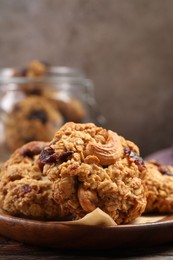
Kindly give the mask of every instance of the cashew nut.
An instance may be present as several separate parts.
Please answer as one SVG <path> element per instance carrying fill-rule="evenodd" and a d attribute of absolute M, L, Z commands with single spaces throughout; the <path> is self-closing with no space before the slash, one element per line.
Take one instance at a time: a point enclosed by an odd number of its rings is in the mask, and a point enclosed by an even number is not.
<path fill-rule="evenodd" d="M 92 143 L 88 143 L 86 147 L 86 154 L 94 155 L 97 156 L 100 161 L 100 164 L 103 165 L 109 165 L 115 163 L 115 162 L 119 156 L 120 157 L 123 152 L 123 148 L 121 144 L 121 142 L 119 136 L 115 133 L 109 130 L 108 133 L 107 143 L 105 144 Z"/>
<path fill-rule="evenodd" d="M 84 189 L 83 185 L 81 185 L 83 184 L 79 185 L 78 192 L 78 196 L 79 202 L 82 208 L 87 212 L 91 212 L 95 209 L 97 208 L 98 203 L 98 199 L 96 191 L 87 189 Z"/>

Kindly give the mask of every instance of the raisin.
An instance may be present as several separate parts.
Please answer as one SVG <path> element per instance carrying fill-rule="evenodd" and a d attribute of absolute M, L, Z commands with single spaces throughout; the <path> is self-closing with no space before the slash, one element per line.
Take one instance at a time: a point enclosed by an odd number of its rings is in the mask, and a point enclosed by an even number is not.
<path fill-rule="evenodd" d="M 25 194 L 32 191 L 32 187 L 27 184 L 25 184 L 22 186 L 22 190 L 21 190 L 23 194 Z"/>
<path fill-rule="evenodd" d="M 69 159 L 67 158 L 73 154 L 73 151 L 66 151 L 60 154 L 59 155 L 59 160 L 62 162 L 60 163 L 65 162 Z"/>
<path fill-rule="evenodd" d="M 35 87 L 29 90 L 29 92 L 30 95 L 35 95 L 39 96 L 43 93 L 42 92 L 41 88 Z"/>
<path fill-rule="evenodd" d="M 124 149 L 125 155 L 129 160 L 132 159 L 136 165 L 137 165 L 139 170 L 142 171 L 146 168 L 144 162 L 144 160 L 132 150 L 128 148 L 126 148 Z"/>
<path fill-rule="evenodd" d="M 164 175 L 173 176 L 173 174 L 166 166 L 162 165 L 161 164 L 158 168 L 159 172 Z"/>
<path fill-rule="evenodd" d="M 173 172 L 170 171 L 168 167 L 160 163 L 160 164 L 157 165 L 158 169 L 159 172 L 164 175 L 173 176 Z"/>
<path fill-rule="evenodd" d="M 173 174 L 169 169 L 168 167 L 164 165 L 157 161 L 152 161 L 153 164 L 157 166 L 159 172 L 164 175 L 173 176 Z"/>
<path fill-rule="evenodd" d="M 40 154 L 39 157 L 39 165 L 43 164 L 44 167 L 44 164 L 48 163 L 52 163 L 57 160 L 55 158 L 55 153 L 53 149 L 50 147 L 49 148 L 43 149 Z"/>
<path fill-rule="evenodd" d="M 42 124 L 45 124 L 47 121 L 48 120 L 46 112 L 42 110 L 32 110 L 30 114 L 28 115 L 28 119 L 31 120 L 38 120 L 42 122 Z"/>
<path fill-rule="evenodd" d="M 39 167 L 42 169 L 45 164 L 48 163 L 56 163 L 61 164 L 59 163 L 65 162 L 69 159 L 67 158 L 73 154 L 73 151 L 66 151 L 59 154 L 55 153 L 53 149 L 50 146 L 49 148 L 43 149 L 40 154 L 38 161 Z"/>

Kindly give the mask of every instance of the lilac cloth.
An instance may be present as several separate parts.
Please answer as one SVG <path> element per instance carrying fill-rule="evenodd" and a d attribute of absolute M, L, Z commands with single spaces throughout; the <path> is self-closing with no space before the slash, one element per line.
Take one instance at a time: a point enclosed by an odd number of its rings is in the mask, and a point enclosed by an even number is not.
<path fill-rule="evenodd" d="M 156 152 L 151 154 L 144 158 L 146 160 L 156 160 L 164 164 L 169 165 L 173 165 L 173 146 L 162 150 L 160 150 Z"/>

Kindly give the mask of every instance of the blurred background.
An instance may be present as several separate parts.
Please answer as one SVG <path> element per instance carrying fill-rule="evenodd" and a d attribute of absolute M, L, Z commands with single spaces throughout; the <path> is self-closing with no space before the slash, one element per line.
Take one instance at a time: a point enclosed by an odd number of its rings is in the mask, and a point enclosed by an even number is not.
<path fill-rule="evenodd" d="M 95 87 L 95 98 L 101 113 L 107 119 L 106 127 L 133 141 L 140 147 L 141 153 L 144 156 L 157 150 L 171 146 L 173 142 L 173 29 L 173 0 L 72 0 L 7 0 L 0 2 L 0 67 L 24 66 L 34 59 L 45 61 L 55 66 L 69 66 L 81 68 L 94 83 Z"/>

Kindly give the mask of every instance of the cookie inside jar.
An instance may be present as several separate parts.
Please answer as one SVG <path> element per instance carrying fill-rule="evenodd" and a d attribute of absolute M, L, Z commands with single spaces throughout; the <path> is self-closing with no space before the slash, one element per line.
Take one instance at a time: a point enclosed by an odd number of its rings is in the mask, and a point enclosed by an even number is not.
<path fill-rule="evenodd" d="M 95 104 L 95 100 L 93 92 L 93 85 L 91 80 L 87 79 L 83 73 L 79 69 L 64 67 L 53 67 L 46 63 L 35 60 L 25 67 L 12 69 L 3 75 L 3 70 L 0 74 L 1 93 L 0 97 L 1 125 L 3 139 L 0 140 L 2 149 L 6 153 L 10 153 L 22 145 L 30 141 L 50 141 L 57 129 L 58 129 L 66 122 L 72 121 L 76 123 L 96 122 L 96 117 L 93 113 Z"/>

